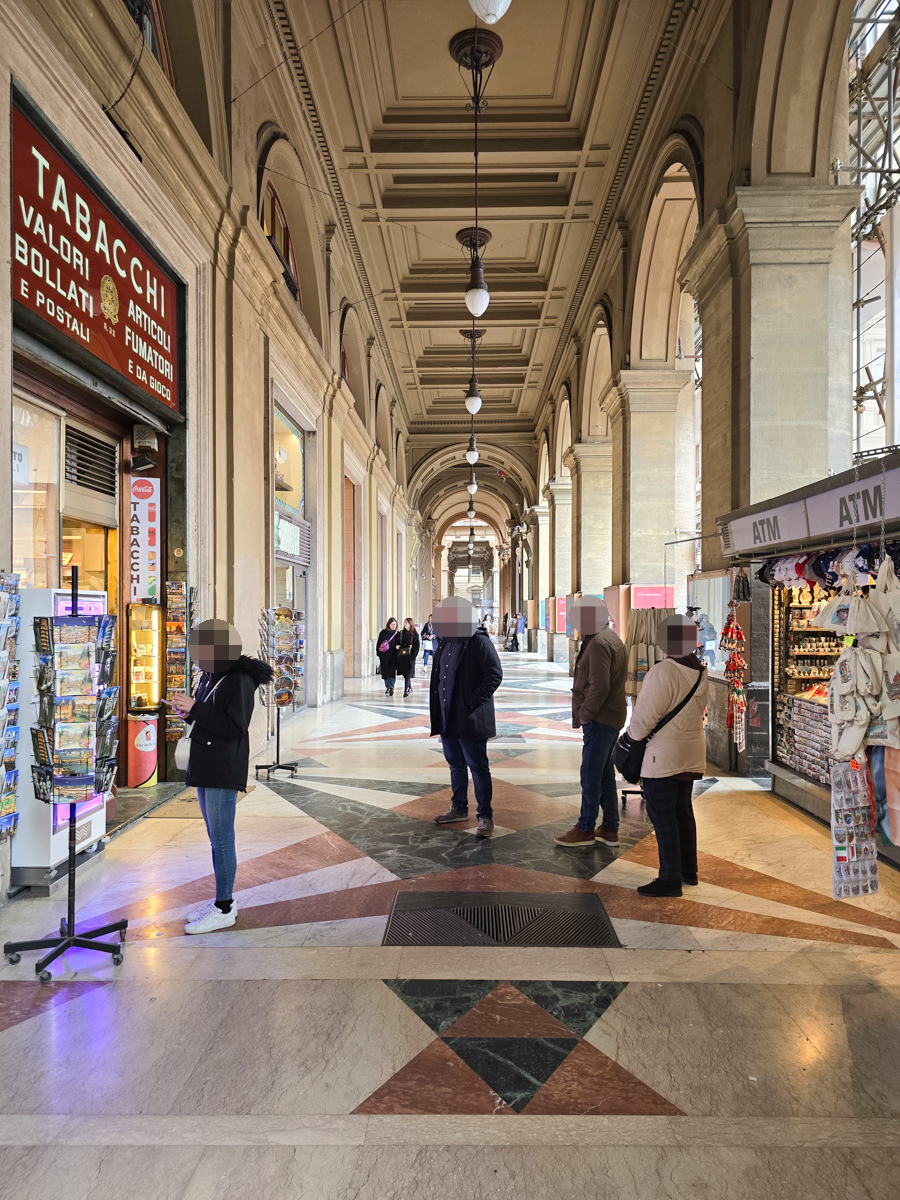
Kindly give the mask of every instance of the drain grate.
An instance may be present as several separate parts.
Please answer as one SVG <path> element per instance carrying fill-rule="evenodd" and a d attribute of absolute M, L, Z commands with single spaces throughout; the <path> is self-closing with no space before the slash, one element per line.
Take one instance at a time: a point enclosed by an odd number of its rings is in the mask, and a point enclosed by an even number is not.
<path fill-rule="evenodd" d="M 451 946 L 508 945 L 527 947 L 617 947 L 621 944 L 599 897 L 592 893 L 565 894 L 505 893 L 427 893 L 405 891 L 396 894 L 383 940 L 384 945 L 430 946 L 441 945 Z"/>

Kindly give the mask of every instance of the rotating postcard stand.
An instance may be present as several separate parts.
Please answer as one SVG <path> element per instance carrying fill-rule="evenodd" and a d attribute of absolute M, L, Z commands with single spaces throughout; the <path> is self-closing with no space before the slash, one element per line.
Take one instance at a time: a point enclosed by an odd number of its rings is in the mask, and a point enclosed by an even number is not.
<path fill-rule="evenodd" d="M 95 929 L 77 932 L 75 920 L 76 894 L 77 816 L 78 803 L 70 802 L 68 828 L 68 915 L 60 921 L 60 936 L 48 939 L 4 943 L 3 954 L 12 965 L 20 961 L 22 951 L 35 950 L 50 950 L 35 965 L 35 972 L 42 983 L 51 980 L 49 965 L 68 950 L 77 947 L 111 954 L 115 965 L 119 965 L 123 960 L 123 947 L 128 921 L 124 919 Z M 73 617 L 78 617 L 78 567 L 72 566 L 72 595 L 71 612 Z M 120 942 L 111 943 L 95 939 L 114 932 L 120 933 Z"/>
<path fill-rule="evenodd" d="M 260 690 L 262 701 L 268 707 L 274 705 L 276 710 L 276 760 L 270 764 L 260 764 L 255 767 L 257 780 L 262 771 L 266 772 L 266 780 L 270 779 L 273 771 L 286 770 L 294 777 L 299 767 L 299 761 L 280 762 L 280 729 L 282 708 L 292 706 L 296 681 L 294 673 L 298 645 L 303 645 L 297 631 L 305 627 L 295 625 L 293 610 L 285 608 L 262 609 L 259 622 L 260 634 L 260 659 L 268 661 L 277 674 L 273 683 Z"/>

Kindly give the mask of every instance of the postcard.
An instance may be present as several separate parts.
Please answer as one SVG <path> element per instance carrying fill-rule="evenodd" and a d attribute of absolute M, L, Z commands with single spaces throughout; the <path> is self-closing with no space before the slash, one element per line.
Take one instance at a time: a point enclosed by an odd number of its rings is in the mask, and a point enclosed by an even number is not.
<path fill-rule="evenodd" d="M 63 670 L 56 672 L 56 695 L 61 696 L 84 695 L 94 695 L 94 686 L 93 671 L 77 669 L 75 670 Z"/>

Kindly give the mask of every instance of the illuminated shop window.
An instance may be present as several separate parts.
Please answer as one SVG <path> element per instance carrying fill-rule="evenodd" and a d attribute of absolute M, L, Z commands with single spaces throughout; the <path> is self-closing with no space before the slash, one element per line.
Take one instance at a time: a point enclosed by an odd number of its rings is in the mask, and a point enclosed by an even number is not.
<path fill-rule="evenodd" d="M 13 404 L 12 457 L 13 545 L 12 570 L 21 575 L 21 586 L 43 588 L 59 586 L 59 419 L 52 413 L 23 401 L 16 396 Z"/>
<path fill-rule="evenodd" d="M 298 517 L 304 518 L 304 456 L 303 433 L 277 407 L 274 412 L 274 471 L 276 508 Z"/>

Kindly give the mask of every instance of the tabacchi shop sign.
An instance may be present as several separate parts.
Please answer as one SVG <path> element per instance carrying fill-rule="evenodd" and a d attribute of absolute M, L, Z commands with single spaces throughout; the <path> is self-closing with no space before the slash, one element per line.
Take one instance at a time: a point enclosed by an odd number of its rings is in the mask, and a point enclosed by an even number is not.
<path fill-rule="evenodd" d="M 85 180 L 44 137 L 20 108 L 13 106 L 12 232 L 13 298 L 141 389 L 172 409 L 178 410 L 177 285 L 171 275 L 131 236 Z"/>

